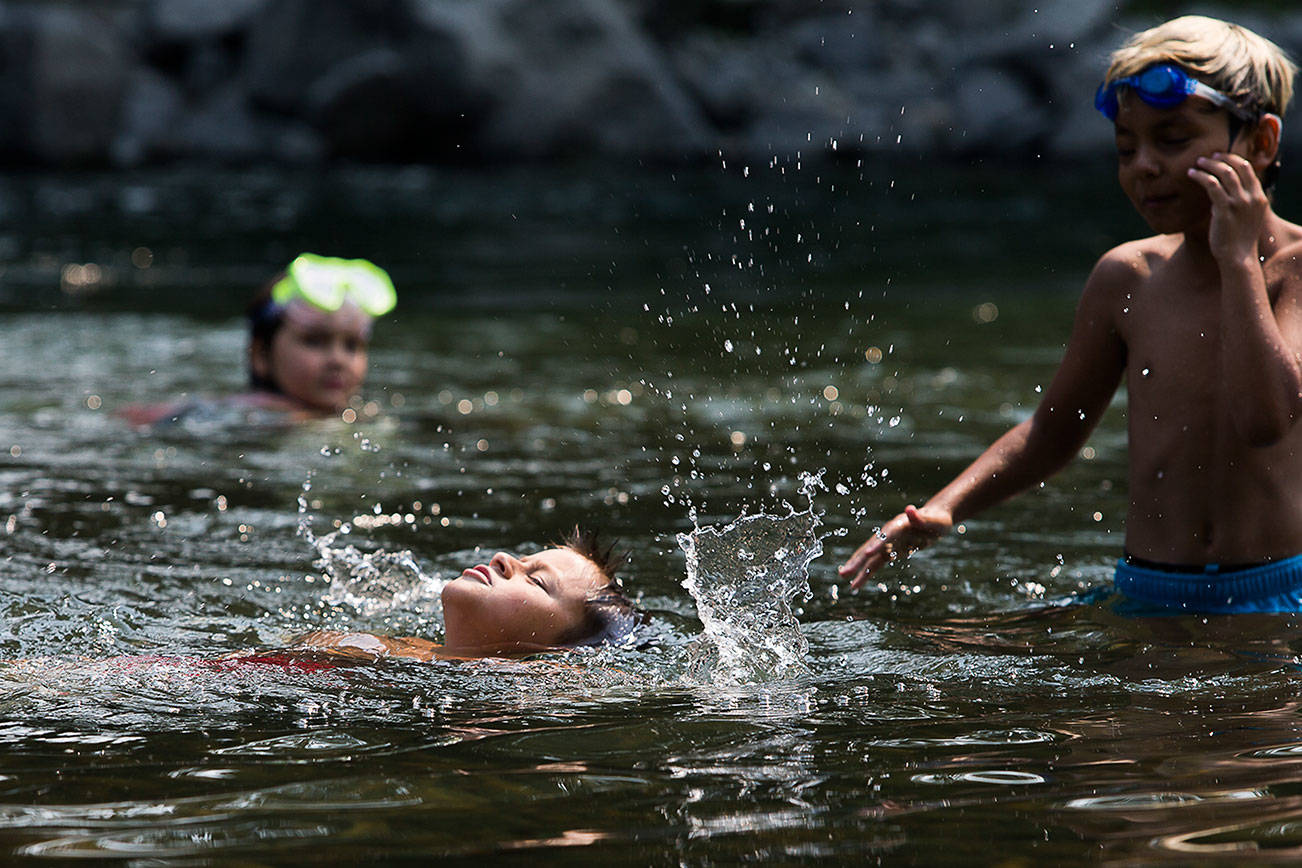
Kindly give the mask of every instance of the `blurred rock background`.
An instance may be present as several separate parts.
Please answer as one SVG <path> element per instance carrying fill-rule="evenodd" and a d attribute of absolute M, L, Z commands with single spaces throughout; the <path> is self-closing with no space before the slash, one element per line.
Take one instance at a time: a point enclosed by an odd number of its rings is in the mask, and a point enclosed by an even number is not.
<path fill-rule="evenodd" d="M 1111 129 L 1092 110 L 1091 99 L 1108 52 L 1129 33 L 1186 10 L 1220 15 L 1260 29 L 1296 55 L 1302 47 L 1302 12 L 1266 2 L 1189 8 L 1171 4 L 1085 0 L 565 0 L 0 0 L 0 160 L 6 165 L 128 167 L 194 159 L 234 164 L 267 161 L 301 165 L 336 158 L 381 162 L 490 163 L 607 156 L 655 161 L 694 161 L 719 155 L 758 161 L 773 156 L 873 153 L 1071 157 L 1108 147 Z"/>

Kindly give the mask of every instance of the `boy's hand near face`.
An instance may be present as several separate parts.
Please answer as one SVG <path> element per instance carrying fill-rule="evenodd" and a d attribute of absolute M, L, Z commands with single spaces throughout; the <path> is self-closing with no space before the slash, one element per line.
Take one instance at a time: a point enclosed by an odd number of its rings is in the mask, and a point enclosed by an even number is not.
<path fill-rule="evenodd" d="M 889 521 L 856 551 L 837 571 L 841 577 L 852 577 L 850 588 L 854 591 L 864 584 L 871 573 L 900 556 L 907 556 L 929 545 L 949 531 L 953 525 L 952 517 L 947 511 L 933 507 L 917 508 L 910 504 L 903 512 Z"/>
<path fill-rule="evenodd" d="M 1258 255 L 1258 241 L 1271 204 L 1251 163 L 1243 157 L 1235 154 L 1216 153 L 1208 157 L 1199 157 L 1195 167 L 1188 170 L 1189 177 L 1206 191 L 1211 203 L 1211 216 L 1208 233 L 1208 245 L 1221 267 L 1243 264 L 1251 257 L 1255 268 Z"/>

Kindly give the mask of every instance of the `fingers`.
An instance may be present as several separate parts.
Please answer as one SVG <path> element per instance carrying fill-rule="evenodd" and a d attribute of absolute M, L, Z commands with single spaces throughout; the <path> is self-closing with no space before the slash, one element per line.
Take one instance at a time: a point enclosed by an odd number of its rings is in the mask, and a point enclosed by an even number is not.
<path fill-rule="evenodd" d="M 909 504 L 904 511 L 887 522 L 856 550 L 838 569 L 838 574 L 843 578 L 851 578 L 850 589 L 855 590 L 862 586 L 873 572 L 902 556 L 906 557 L 926 546 L 942 532 L 934 515 L 924 515 L 916 506 Z"/>
<path fill-rule="evenodd" d="M 861 568 L 853 577 L 850 584 L 850 590 L 857 590 L 867 582 L 869 576 L 893 558 L 893 554 L 885 547 L 871 555 L 865 559 Z"/>
<path fill-rule="evenodd" d="M 922 530 L 926 529 L 926 523 L 921 516 L 919 510 L 911 504 L 905 507 L 905 515 L 908 520 L 911 527 L 918 530 Z"/>
<path fill-rule="evenodd" d="M 1204 189 L 1215 205 L 1224 204 L 1230 201 L 1231 187 L 1236 193 L 1240 187 L 1237 175 L 1232 168 L 1226 164 L 1207 157 L 1199 157 L 1195 166 L 1188 170 L 1188 177 Z"/>
<path fill-rule="evenodd" d="M 838 568 L 838 574 L 843 577 L 854 575 L 862 575 L 868 563 L 876 558 L 878 554 L 884 550 L 889 550 L 889 544 L 879 528 L 871 538 L 862 544 L 842 566 Z"/>
<path fill-rule="evenodd" d="M 837 571 L 842 578 L 851 577 L 850 589 L 855 591 L 867 581 L 868 576 L 903 553 L 907 554 L 912 550 L 904 545 L 898 538 L 907 525 L 903 522 L 904 516 L 898 516 L 876 531 L 871 538 L 863 543 L 854 553 Z"/>
<path fill-rule="evenodd" d="M 874 571 L 881 566 L 881 562 L 874 562 L 865 565 L 864 569 L 851 580 L 849 587 L 851 591 L 856 591 L 862 587 L 866 582 L 870 573 Z"/>
<path fill-rule="evenodd" d="M 1199 157 L 1196 162 L 1196 166 L 1189 169 L 1188 176 L 1207 190 L 1214 198 L 1217 192 L 1223 193 L 1226 198 L 1232 199 L 1242 197 L 1254 200 L 1261 192 L 1260 182 L 1251 163 L 1240 155 L 1215 153 L 1210 156 Z"/>

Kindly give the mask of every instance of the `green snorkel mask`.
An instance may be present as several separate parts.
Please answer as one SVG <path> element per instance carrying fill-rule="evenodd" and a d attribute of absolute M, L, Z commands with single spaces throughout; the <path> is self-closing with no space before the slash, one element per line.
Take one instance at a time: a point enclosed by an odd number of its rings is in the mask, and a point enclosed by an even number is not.
<path fill-rule="evenodd" d="M 365 259 L 346 259 L 303 253 L 293 260 L 286 270 L 285 276 L 271 287 L 271 301 L 282 308 L 293 300 L 300 300 L 326 312 L 338 311 L 348 300 L 374 319 L 389 312 L 396 306 L 396 292 L 393 282 L 384 270 Z"/>

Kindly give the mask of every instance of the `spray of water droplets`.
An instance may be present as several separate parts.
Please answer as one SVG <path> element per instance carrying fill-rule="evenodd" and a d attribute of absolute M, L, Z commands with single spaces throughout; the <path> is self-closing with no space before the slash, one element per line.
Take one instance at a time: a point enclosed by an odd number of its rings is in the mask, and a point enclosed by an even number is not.
<path fill-rule="evenodd" d="M 307 494 L 311 489 L 311 474 L 308 474 L 298 498 L 299 515 L 298 534 L 315 548 L 318 557 L 314 564 L 329 587 L 324 599 L 330 605 L 345 605 L 366 616 L 387 612 L 420 610 L 441 617 L 440 593 L 444 582 L 425 573 L 408 550 L 363 552 L 352 544 L 336 545 L 338 538 L 352 532 L 351 524 L 344 523 L 335 531 L 318 538 L 311 528 L 312 515 L 308 512 Z"/>
<path fill-rule="evenodd" d="M 784 516 L 763 513 L 741 517 L 724 527 L 700 526 L 676 538 L 686 555 L 687 576 L 683 584 L 695 601 L 704 632 L 689 651 L 689 676 L 697 681 L 731 684 L 793 677 L 805 673 L 807 645 L 792 605 L 811 596 L 807 566 L 822 553 L 822 537 L 816 532 L 821 523 L 812 501 L 814 490 L 824 488 L 821 471 L 817 475 L 802 473 L 802 493 L 809 505 L 799 512 L 788 504 L 789 513 Z"/>

